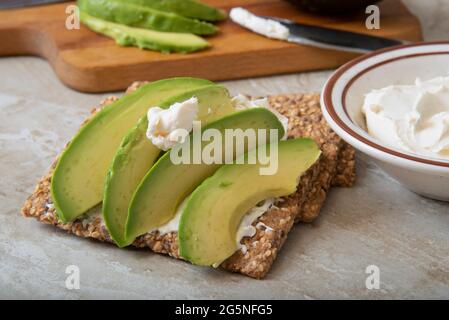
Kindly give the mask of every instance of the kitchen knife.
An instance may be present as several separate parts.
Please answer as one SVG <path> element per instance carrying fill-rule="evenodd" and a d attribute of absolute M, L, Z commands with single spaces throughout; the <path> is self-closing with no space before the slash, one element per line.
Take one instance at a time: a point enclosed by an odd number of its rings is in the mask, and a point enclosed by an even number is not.
<path fill-rule="evenodd" d="M 263 17 L 255 15 L 242 8 L 234 8 L 231 12 L 230 16 L 233 21 L 254 32 L 273 38 L 303 45 L 309 45 L 317 47 L 345 51 L 364 53 L 387 47 L 408 43 L 407 41 L 380 37 L 318 26 L 304 24 L 285 19 L 274 17 Z"/>
<path fill-rule="evenodd" d="M 0 1 L 0 9 L 6 9 L 24 7 L 31 6 L 54 3 L 65 2 L 70 1 L 68 0 L 8 0 L 4 1 Z"/>
<path fill-rule="evenodd" d="M 285 19 L 269 17 L 269 19 L 277 21 L 289 29 L 289 34 L 287 41 L 295 43 L 314 46 L 324 48 L 335 49 L 339 50 L 364 53 L 388 47 L 407 43 L 407 41 L 368 35 L 360 33 L 352 32 L 317 26 L 302 24 Z"/>

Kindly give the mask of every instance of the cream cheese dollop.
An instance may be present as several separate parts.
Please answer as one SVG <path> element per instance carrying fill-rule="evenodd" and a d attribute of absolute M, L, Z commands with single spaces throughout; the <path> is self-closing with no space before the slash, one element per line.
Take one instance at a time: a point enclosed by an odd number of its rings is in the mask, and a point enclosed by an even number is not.
<path fill-rule="evenodd" d="M 365 95 L 362 111 L 365 115 L 368 132 L 372 137 L 393 148 L 429 157 L 449 160 L 449 77 L 440 77 L 425 81 L 417 79 L 413 85 L 394 85 L 372 91 Z"/>
<path fill-rule="evenodd" d="M 252 31 L 265 36 L 271 38 L 282 40 L 286 40 L 289 35 L 289 29 L 277 21 L 270 19 L 263 18 L 255 15 L 251 13 L 247 10 L 241 7 L 237 7 L 230 10 L 230 16 L 231 20 L 240 25 Z"/>
<path fill-rule="evenodd" d="M 281 123 L 284 129 L 284 135 L 281 140 L 285 140 L 287 137 L 288 124 L 289 122 L 287 117 L 286 117 L 270 106 L 269 102 L 267 98 L 254 99 L 250 99 L 250 98 L 242 94 L 238 94 L 232 98 L 232 102 L 236 110 L 240 110 L 259 107 L 268 109 L 276 116 Z"/>
<path fill-rule="evenodd" d="M 178 143 L 182 143 L 192 129 L 194 120 L 196 120 L 198 112 L 198 98 L 194 97 L 179 103 L 175 103 L 165 110 L 157 106 L 150 108 L 147 114 L 148 121 L 147 138 L 152 141 L 153 144 L 160 149 L 166 151 Z"/>

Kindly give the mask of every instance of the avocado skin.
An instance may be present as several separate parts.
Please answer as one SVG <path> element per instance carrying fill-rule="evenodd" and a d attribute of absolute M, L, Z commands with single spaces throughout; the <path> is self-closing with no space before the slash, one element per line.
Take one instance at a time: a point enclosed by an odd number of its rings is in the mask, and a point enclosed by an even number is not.
<path fill-rule="evenodd" d="M 115 39 L 116 43 L 122 46 L 135 46 L 144 49 L 148 49 L 168 53 L 174 52 L 183 53 L 188 53 L 204 49 L 210 47 L 210 44 L 202 38 L 193 34 L 185 33 L 180 33 L 162 32 L 145 29 L 130 27 L 123 25 L 96 18 L 80 10 L 80 18 L 81 22 L 92 30 Z"/>
<path fill-rule="evenodd" d="M 206 80 L 193 78 L 171 78 L 150 83 L 143 86 L 134 92 L 106 106 L 95 114 L 90 121 L 83 126 L 65 149 L 58 161 L 51 182 L 51 196 L 60 220 L 67 222 L 74 220 L 102 201 L 104 183 L 111 161 L 124 135 L 147 112 L 149 105 L 156 105 L 173 96 L 212 84 L 212 82 Z"/>
<path fill-rule="evenodd" d="M 144 176 L 150 169 L 161 153 L 161 150 L 154 146 L 146 136 L 146 130 L 148 126 L 148 121 L 145 115 L 132 130 L 126 135 L 113 160 L 105 183 L 105 188 L 102 211 L 106 226 L 112 238 L 120 248 L 131 244 L 125 240 L 125 226 L 128 213 L 128 208 L 133 194 Z M 212 84 L 199 89 L 190 91 L 168 99 L 159 105 L 162 108 L 167 108 L 177 102 L 182 102 L 195 96 L 199 101 L 199 105 L 198 120 L 207 123 L 234 111 L 228 90 L 224 86 Z"/>
<path fill-rule="evenodd" d="M 226 19 L 227 15 L 225 11 L 208 5 L 198 1 L 188 0 L 120 0 L 127 3 L 131 3 L 152 8 L 157 10 L 164 11 L 172 12 L 186 17 L 213 22 L 214 21 L 220 21 Z"/>
<path fill-rule="evenodd" d="M 211 176 L 222 164 L 173 164 L 170 158 L 170 152 L 166 152 L 157 162 L 146 175 L 138 187 L 131 201 L 126 226 L 125 236 L 128 242 L 132 242 L 136 237 L 164 224 L 173 218 L 179 205 L 203 180 Z M 213 122 L 201 129 L 203 131 L 213 127 L 223 133 L 225 129 L 240 128 L 244 130 L 249 128 L 256 129 L 277 129 L 281 138 L 285 132 L 282 125 L 274 114 L 267 109 L 255 108 L 236 112 Z M 192 142 L 189 147 L 192 148 Z"/>
<path fill-rule="evenodd" d="M 211 177 L 207 179 L 191 194 L 181 215 L 178 236 L 180 256 L 194 264 L 209 266 L 217 266 L 237 251 L 236 238 L 236 233 L 242 218 L 248 210 L 254 207 L 261 201 L 268 198 L 286 196 L 295 192 L 297 185 L 297 178 L 303 173 L 319 158 L 320 150 L 313 140 L 306 138 L 300 138 L 278 142 L 278 170 L 274 175 L 260 176 L 259 171 L 260 165 L 248 164 L 228 164 L 223 166 Z"/>
<path fill-rule="evenodd" d="M 92 16 L 109 21 L 134 27 L 154 30 L 166 32 L 191 33 L 201 35 L 210 35 L 216 33 L 218 28 L 210 23 L 184 17 L 174 13 L 161 11 L 150 8 L 132 4 L 118 0 L 77 0 L 80 10 L 85 12 Z"/>

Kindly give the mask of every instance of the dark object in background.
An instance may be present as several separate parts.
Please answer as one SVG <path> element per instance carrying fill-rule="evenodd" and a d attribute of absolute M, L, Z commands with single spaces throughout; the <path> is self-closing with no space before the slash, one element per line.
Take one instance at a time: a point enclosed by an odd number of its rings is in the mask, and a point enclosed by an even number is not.
<path fill-rule="evenodd" d="M 369 5 L 379 2 L 381 0 L 286 0 L 301 9 L 304 9 L 314 13 L 337 14 L 344 14 L 351 13 L 357 10 L 365 9 Z"/>

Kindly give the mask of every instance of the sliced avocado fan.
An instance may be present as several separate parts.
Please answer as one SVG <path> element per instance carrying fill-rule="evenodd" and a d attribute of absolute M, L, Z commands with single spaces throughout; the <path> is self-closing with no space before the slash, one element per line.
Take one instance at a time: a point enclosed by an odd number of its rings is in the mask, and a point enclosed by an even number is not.
<path fill-rule="evenodd" d="M 161 157 L 145 176 L 139 185 L 131 201 L 126 224 L 125 237 L 127 242 L 131 243 L 136 237 L 163 225 L 173 218 L 180 203 L 205 179 L 213 174 L 221 165 L 216 163 L 208 164 L 202 162 L 198 164 L 189 163 L 173 164 L 170 154 L 177 151 L 173 149 Z M 207 125 L 201 130 L 216 129 L 224 138 L 226 129 L 255 129 L 276 130 L 280 139 L 284 134 L 284 129 L 277 117 L 269 110 L 262 108 L 254 108 L 233 113 Z M 192 133 L 186 143 L 191 155 L 195 153 Z M 224 141 L 219 141 L 223 158 L 227 151 Z M 270 138 L 268 134 L 265 141 L 254 141 L 258 144 L 261 143 L 266 144 Z M 247 151 L 252 146 L 246 142 L 243 152 Z M 201 151 L 208 143 L 202 141 Z"/>
<path fill-rule="evenodd" d="M 185 53 L 197 51 L 210 47 L 210 44 L 202 38 L 193 34 L 187 33 L 162 32 L 139 28 L 134 28 L 93 17 L 85 12 L 80 11 L 80 21 L 89 28 L 96 32 L 110 37 L 114 39 L 118 45 L 125 46 L 135 46 L 142 49 L 148 49 L 168 53 L 174 52 Z"/>
<path fill-rule="evenodd" d="M 172 12 L 167 12 L 154 9 L 147 6 L 143 6 L 134 4 L 120 0 L 78 0 L 77 3 L 81 11 L 85 12 L 92 16 L 112 22 L 139 28 L 144 28 L 159 31 L 168 32 L 191 33 L 201 35 L 210 35 L 216 33 L 218 28 L 210 23 L 185 17 Z"/>
<path fill-rule="evenodd" d="M 210 21 L 218 21 L 226 19 L 227 15 L 225 11 L 208 5 L 196 0 L 120 0 L 122 1 L 148 7 L 162 11 L 166 11 L 176 13 L 182 16 L 201 20 Z"/>
<path fill-rule="evenodd" d="M 268 198 L 286 196 L 295 192 L 299 177 L 319 158 L 320 150 L 313 140 L 305 138 L 282 141 L 278 143 L 278 168 L 276 173 L 272 175 L 261 175 L 259 169 L 263 166 L 259 164 L 226 164 L 216 171 L 214 175 L 206 180 L 191 194 L 181 215 L 178 235 L 180 254 L 183 258 L 197 265 L 216 266 L 232 255 L 237 250 L 236 235 L 238 228 L 243 216 L 260 202 Z M 245 156 L 258 151 L 254 149 Z M 273 148 L 272 144 L 266 147 Z"/>
<path fill-rule="evenodd" d="M 148 120 L 145 115 L 139 122 L 126 136 L 113 159 L 105 184 L 105 188 L 102 211 L 106 226 L 112 238 L 118 246 L 122 247 L 130 244 L 125 239 L 125 226 L 128 213 L 128 209 L 131 198 L 142 179 L 154 164 L 161 152 L 146 136 L 146 132 L 148 124 Z M 159 105 L 162 108 L 167 108 L 177 102 L 181 102 L 196 96 L 198 102 L 198 109 L 197 120 L 205 124 L 220 118 L 235 111 L 234 110 L 228 90 L 224 86 L 212 84 L 204 87 L 187 92 L 175 97 L 170 98 Z"/>
<path fill-rule="evenodd" d="M 88 210 L 101 202 L 103 195 L 104 182 L 112 159 L 124 136 L 147 111 L 149 107 L 157 105 L 171 97 L 199 88 L 214 84 L 207 80 L 192 78 L 173 78 L 146 84 L 134 92 L 125 96 L 97 112 L 88 123 L 82 127 L 64 151 L 57 163 L 51 182 L 51 196 L 59 218 L 64 222 L 72 221 L 82 215 Z"/>

